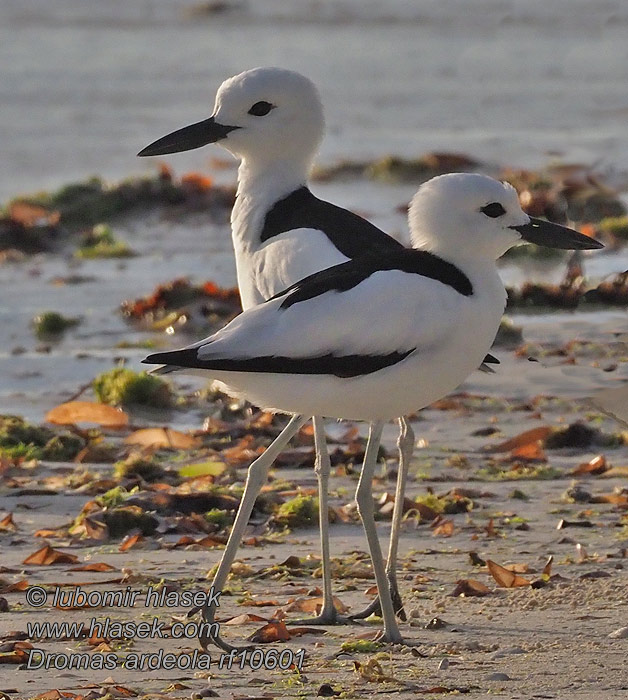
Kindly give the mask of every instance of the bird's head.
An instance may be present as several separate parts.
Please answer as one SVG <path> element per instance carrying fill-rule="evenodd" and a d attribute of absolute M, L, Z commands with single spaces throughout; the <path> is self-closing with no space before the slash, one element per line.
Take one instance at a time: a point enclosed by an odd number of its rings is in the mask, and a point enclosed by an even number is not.
<path fill-rule="evenodd" d="M 528 242 L 547 247 L 579 250 L 603 248 L 602 244 L 567 227 L 531 217 L 522 210 L 516 191 L 509 183 L 501 182 L 484 175 L 472 173 L 452 173 L 436 177 L 423 184 L 414 196 L 409 209 L 409 220 L 411 239 L 414 247 L 433 252 L 449 259 L 480 258 L 496 260 L 514 245 L 520 242 Z"/>
<path fill-rule="evenodd" d="M 209 118 L 178 130 L 159 139 L 140 151 L 139 156 L 160 155 L 194 149 L 208 144 L 217 142 L 236 156 L 258 163 L 261 167 L 273 161 L 311 161 L 322 139 L 324 128 L 323 108 L 317 89 L 309 79 L 294 71 L 279 68 L 263 67 L 245 71 L 224 81 L 217 92 L 213 113 Z"/>

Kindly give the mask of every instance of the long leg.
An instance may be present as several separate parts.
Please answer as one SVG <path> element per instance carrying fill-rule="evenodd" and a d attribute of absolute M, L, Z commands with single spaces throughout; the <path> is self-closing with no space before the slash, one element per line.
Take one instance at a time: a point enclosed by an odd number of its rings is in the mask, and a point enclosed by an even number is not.
<path fill-rule="evenodd" d="M 361 473 L 356 493 L 356 498 L 359 514 L 363 524 L 368 543 L 382 611 L 384 626 L 382 641 L 397 643 L 404 643 L 398 627 L 388 585 L 386 571 L 375 524 L 372 485 L 381 435 L 383 428 L 383 422 L 379 421 L 370 424 L 369 437 Z"/>
<path fill-rule="evenodd" d="M 291 621 L 295 624 L 321 625 L 326 624 L 343 624 L 350 621 L 339 615 L 333 603 L 331 576 L 331 566 L 329 534 L 328 493 L 329 478 L 331 467 L 326 441 L 324 426 L 324 420 L 320 417 L 313 417 L 316 458 L 315 470 L 318 480 L 319 514 L 323 586 L 323 605 L 321 611 L 316 617 Z"/>
<path fill-rule="evenodd" d="M 398 551 L 398 544 L 403 514 L 403 508 L 407 478 L 409 470 L 409 466 L 414 447 L 414 433 L 408 419 L 404 417 L 399 419 L 400 432 L 398 440 L 399 458 L 399 463 L 388 555 L 386 569 L 393 606 L 400 619 L 406 620 L 406 615 L 398 588 L 396 576 L 396 570 Z M 373 614 L 381 614 L 381 608 L 378 597 L 372 603 L 363 610 L 351 616 L 351 619 L 363 619 Z"/>
<path fill-rule="evenodd" d="M 261 456 L 256 459 L 249 467 L 243 495 L 227 543 L 211 586 L 215 595 L 223 589 L 259 492 L 266 481 L 270 466 L 289 441 L 308 419 L 296 414 L 280 434 Z M 219 635 L 206 634 L 206 630 L 210 630 L 215 618 L 216 605 L 212 603 L 205 605 L 202 609 L 202 616 L 207 625 L 202 625 L 199 639 L 204 649 L 211 642 L 228 652 L 239 650 L 222 640 Z"/>

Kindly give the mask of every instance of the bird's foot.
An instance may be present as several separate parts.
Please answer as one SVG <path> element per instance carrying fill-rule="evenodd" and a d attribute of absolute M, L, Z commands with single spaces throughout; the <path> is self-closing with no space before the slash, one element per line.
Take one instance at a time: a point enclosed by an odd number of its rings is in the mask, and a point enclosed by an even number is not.
<path fill-rule="evenodd" d="M 389 588 L 394 609 L 397 616 L 401 621 L 406 621 L 407 617 L 397 585 L 396 578 L 391 578 L 389 581 Z M 381 607 L 378 595 L 367 607 L 360 611 L 349 616 L 351 620 L 359 620 L 364 619 L 373 614 L 381 616 Z"/>
<path fill-rule="evenodd" d="M 198 631 L 199 642 L 203 649 L 207 650 L 210 645 L 216 646 L 226 652 L 231 654 L 234 658 L 246 651 L 255 650 L 255 645 L 250 645 L 234 646 L 223 640 L 220 636 L 220 624 L 215 621 L 215 605 L 195 608 L 188 613 L 188 617 L 196 612 L 201 611 L 202 615 L 202 620 L 199 624 Z"/>
<path fill-rule="evenodd" d="M 350 616 L 344 616 L 339 614 L 337 610 L 335 608 L 330 612 L 326 613 L 322 612 L 315 617 L 298 619 L 289 621 L 288 624 L 293 625 L 306 625 L 313 626 L 338 625 L 359 624 Z"/>
<path fill-rule="evenodd" d="M 387 644 L 403 646 L 414 648 L 421 646 L 425 643 L 415 640 L 411 640 L 403 637 L 399 631 L 387 634 L 383 629 L 375 638 L 374 641 Z M 422 656 L 427 656 L 424 654 L 419 654 Z"/>

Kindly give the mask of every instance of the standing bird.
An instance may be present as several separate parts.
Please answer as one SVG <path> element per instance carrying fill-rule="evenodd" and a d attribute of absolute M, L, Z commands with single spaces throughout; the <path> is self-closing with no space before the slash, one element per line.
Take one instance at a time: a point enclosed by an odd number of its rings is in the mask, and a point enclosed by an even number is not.
<path fill-rule="evenodd" d="M 155 156 L 193 149 L 216 142 L 240 159 L 237 195 L 231 218 L 238 281 L 243 308 L 248 309 L 264 301 L 309 275 L 369 252 L 403 250 L 402 245 L 366 220 L 347 210 L 316 198 L 305 185 L 324 131 L 323 107 L 315 85 L 300 73 L 278 68 L 255 68 L 228 79 L 218 88 L 212 117 L 162 137 L 139 152 L 139 156 Z M 328 524 L 328 487 L 330 465 L 322 419 L 314 417 L 314 424 L 320 517 L 323 583 L 323 604 L 320 614 L 308 624 L 342 622 L 333 604 L 331 584 Z M 406 478 L 414 446 L 414 435 L 409 420 L 401 417 L 399 444 L 400 459 L 387 566 L 389 582 L 396 610 L 405 619 L 396 579 L 397 546 L 400 529 Z M 376 599 L 373 605 L 352 617 L 365 617 L 378 608 Z M 497 361 L 489 356 L 487 362 Z"/>
<path fill-rule="evenodd" d="M 506 293 L 495 262 L 505 251 L 522 240 L 554 248 L 591 249 L 604 247 L 599 242 L 565 227 L 532 218 L 522 211 L 514 187 L 479 174 L 446 174 L 426 182 L 414 196 L 409 215 L 413 247 L 369 253 L 306 277 L 266 302 L 245 311 L 216 334 L 180 350 L 152 354 L 142 362 L 165 365 L 154 372 L 182 371 L 219 380 L 257 405 L 294 415 L 282 433 L 249 468 L 245 489 L 230 536 L 212 584 L 215 593 L 222 590 L 259 491 L 266 480 L 270 464 L 305 421 L 307 415 L 369 421 L 369 440 L 355 498 L 368 542 L 384 623 L 383 642 L 404 643 L 396 621 L 375 524 L 372 487 L 378 444 L 385 421 L 421 409 L 456 388 L 481 363 L 494 338 L 505 307 Z M 214 606 L 205 615 L 206 621 L 214 621 Z M 213 639 L 223 648 L 232 649 L 224 641 Z"/>

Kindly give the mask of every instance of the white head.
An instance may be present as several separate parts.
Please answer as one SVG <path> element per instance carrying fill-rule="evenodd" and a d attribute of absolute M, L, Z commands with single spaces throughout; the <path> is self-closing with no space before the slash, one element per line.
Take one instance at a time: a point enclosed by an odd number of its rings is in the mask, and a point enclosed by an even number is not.
<path fill-rule="evenodd" d="M 296 72 L 279 68 L 267 67 L 248 70 L 224 81 L 217 92 L 213 113 L 210 118 L 167 135 L 145 148 L 139 155 L 161 155 L 190 149 L 217 142 L 235 155 L 246 160 L 260 168 L 274 161 L 302 163 L 306 168 L 310 165 L 324 133 L 324 120 L 322 104 L 316 87 L 309 79 Z"/>
<path fill-rule="evenodd" d="M 412 243 L 414 247 L 432 252 L 450 260 L 497 259 L 516 243 L 524 241 L 551 248 L 578 250 L 597 249 L 605 247 L 596 240 L 564 226 L 528 216 L 521 208 L 516 191 L 509 183 L 503 183 L 482 174 L 454 173 L 436 177 L 423 184 L 413 198 L 409 211 L 409 222 Z"/>
<path fill-rule="evenodd" d="M 529 224 L 531 218 L 521 209 L 516 190 L 510 184 L 501 182 L 484 175 L 468 173 L 453 173 L 435 177 L 422 185 L 412 199 L 408 215 L 412 243 L 415 248 L 428 250 L 447 258 L 468 258 L 481 257 L 495 260 L 521 239 L 521 234 L 512 227 Z"/>

